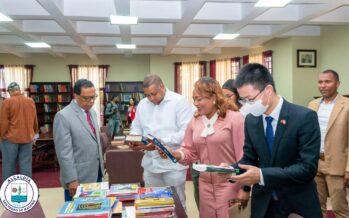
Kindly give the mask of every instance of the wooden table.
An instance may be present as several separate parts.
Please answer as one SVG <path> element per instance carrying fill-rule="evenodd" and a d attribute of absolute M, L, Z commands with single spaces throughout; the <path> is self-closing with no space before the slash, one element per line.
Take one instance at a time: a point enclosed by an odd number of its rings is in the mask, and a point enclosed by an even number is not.
<path fill-rule="evenodd" d="M 38 167 L 50 165 L 54 167 L 54 168 L 58 168 L 58 163 L 57 158 L 55 153 L 53 136 L 52 132 L 48 132 L 46 133 L 40 134 L 38 139 L 36 141 L 33 146 L 33 167 Z"/>
<path fill-rule="evenodd" d="M 173 196 L 175 204 L 175 210 L 177 218 L 188 218 L 188 217 L 182 205 L 178 195 L 174 187 L 171 187 L 173 194 Z M 128 202 L 123 202 L 123 206 L 133 206 L 134 204 L 133 200 Z M 121 217 L 121 214 L 117 214 L 112 216 L 113 218 L 117 218 Z"/>

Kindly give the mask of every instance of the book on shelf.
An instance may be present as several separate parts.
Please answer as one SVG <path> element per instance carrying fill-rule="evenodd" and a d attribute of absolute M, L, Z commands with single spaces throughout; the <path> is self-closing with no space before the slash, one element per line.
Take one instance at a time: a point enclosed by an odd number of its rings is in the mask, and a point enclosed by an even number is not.
<path fill-rule="evenodd" d="M 70 88 L 69 90 L 69 85 L 63 84 L 58 84 L 57 86 L 58 92 L 69 92 Z"/>
<path fill-rule="evenodd" d="M 56 217 L 59 218 L 75 217 L 92 218 L 98 217 L 99 218 L 110 218 L 111 214 L 111 202 L 109 198 L 95 199 L 85 198 L 79 198 L 72 201 L 64 202 L 63 206 Z"/>
<path fill-rule="evenodd" d="M 30 87 L 30 92 L 34 93 L 35 91 L 35 93 L 40 91 L 40 86 L 35 84 L 31 84 Z"/>
<path fill-rule="evenodd" d="M 155 145 L 163 151 L 168 157 L 169 158 L 171 159 L 173 163 L 177 163 L 177 160 L 176 159 L 171 153 L 160 141 L 160 140 L 153 136 L 154 135 L 148 134 L 147 137 L 148 141 L 152 142 Z"/>
<path fill-rule="evenodd" d="M 62 101 L 63 103 L 63 98 L 61 94 L 57 95 L 57 102 L 61 103 Z"/>

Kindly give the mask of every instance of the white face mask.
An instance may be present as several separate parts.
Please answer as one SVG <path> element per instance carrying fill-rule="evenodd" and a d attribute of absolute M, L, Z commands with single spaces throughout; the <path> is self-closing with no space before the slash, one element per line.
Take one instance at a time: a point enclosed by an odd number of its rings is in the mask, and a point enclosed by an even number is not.
<path fill-rule="evenodd" d="M 262 101 L 263 100 L 259 99 L 255 101 L 250 103 L 246 103 L 240 108 L 240 112 L 246 117 L 247 115 L 251 113 L 252 115 L 256 117 L 260 116 L 264 113 L 265 113 L 268 107 L 268 103 L 265 107 L 262 103 Z M 269 104 L 269 97 L 268 95 L 268 101 L 267 101 Z"/>

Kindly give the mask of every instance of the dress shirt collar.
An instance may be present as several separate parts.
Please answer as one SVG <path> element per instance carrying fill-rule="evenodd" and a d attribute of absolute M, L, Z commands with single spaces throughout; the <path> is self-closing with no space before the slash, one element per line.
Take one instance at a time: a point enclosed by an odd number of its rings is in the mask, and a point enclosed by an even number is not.
<path fill-rule="evenodd" d="M 279 101 L 278 103 L 271 113 L 268 115 L 263 114 L 263 120 L 265 120 L 265 117 L 270 116 L 274 119 L 272 120 L 278 121 L 282 106 L 284 100 L 283 99 L 280 95 L 278 95 Z"/>
<path fill-rule="evenodd" d="M 324 99 L 322 98 L 321 97 L 320 104 L 335 104 L 336 102 L 337 97 L 338 99 L 338 93 L 335 98 L 331 101 L 327 103 L 325 103 Z"/>

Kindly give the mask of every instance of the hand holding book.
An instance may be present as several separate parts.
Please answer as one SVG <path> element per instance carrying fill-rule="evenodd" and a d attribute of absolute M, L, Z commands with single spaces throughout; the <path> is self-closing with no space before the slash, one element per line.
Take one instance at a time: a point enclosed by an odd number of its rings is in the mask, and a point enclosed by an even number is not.
<path fill-rule="evenodd" d="M 128 144 L 132 150 L 146 150 L 148 151 L 155 150 L 155 145 L 148 141 L 144 136 L 140 135 L 127 135 L 125 139 L 125 142 L 128 143 Z"/>

